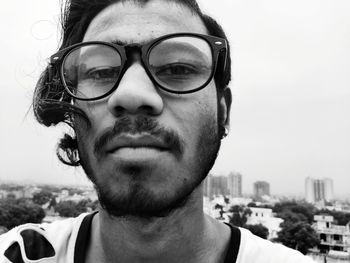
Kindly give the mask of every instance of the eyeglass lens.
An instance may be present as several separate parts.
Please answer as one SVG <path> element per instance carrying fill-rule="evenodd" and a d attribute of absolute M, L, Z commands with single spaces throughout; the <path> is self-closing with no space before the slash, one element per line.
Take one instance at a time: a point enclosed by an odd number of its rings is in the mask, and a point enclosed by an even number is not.
<path fill-rule="evenodd" d="M 148 55 L 147 67 L 152 76 L 159 86 L 174 92 L 185 92 L 197 89 L 205 84 L 211 76 L 213 68 L 213 61 L 211 49 L 208 43 L 204 39 L 193 37 L 182 36 L 165 39 L 159 42 L 152 47 Z M 79 98 L 97 98 L 111 91 L 120 78 L 122 59 L 118 51 L 110 46 L 102 44 L 91 44 L 76 48 L 69 53 L 65 58 L 62 66 L 64 82 L 65 85 L 73 95 Z"/>

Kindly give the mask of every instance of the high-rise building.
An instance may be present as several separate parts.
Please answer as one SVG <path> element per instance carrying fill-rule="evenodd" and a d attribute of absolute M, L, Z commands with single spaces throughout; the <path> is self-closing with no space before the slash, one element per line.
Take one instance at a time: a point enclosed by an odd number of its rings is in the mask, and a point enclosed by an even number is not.
<path fill-rule="evenodd" d="M 317 179 L 315 179 L 313 183 L 314 189 L 314 198 L 316 202 L 319 201 L 325 200 L 325 187 L 323 180 Z"/>
<path fill-rule="evenodd" d="M 258 181 L 254 183 L 254 197 L 259 200 L 260 198 L 261 200 L 263 196 L 270 196 L 270 186 L 268 182 L 262 181 Z"/>
<path fill-rule="evenodd" d="M 329 178 L 325 178 L 324 180 L 325 190 L 325 199 L 326 201 L 330 201 L 334 199 L 333 188 L 333 180 Z"/>
<path fill-rule="evenodd" d="M 321 179 L 316 179 L 309 177 L 307 177 L 305 181 L 305 198 L 307 202 L 314 203 L 322 201 L 331 201 L 333 198 L 333 180 L 329 178 Z"/>
<path fill-rule="evenodd" d="M 222 176 L 224 175 L 219 176 L 215 176 L 211 174 L 209 174 L 203 183 L 204 185 L 204 195 L 210 198 L 211 199 L 215 196 L 227 196 L 229 193 L 227 182 L 227 176 Z"/>
<path fill-rule="evenodd" d="M 241 197 L 242 195 L 242 176 L 240 173 L 232 172 L 228 174 L 227 183 L 229 193 L 231 197 Z"/>
<path fill-rule="evenodd" d="M 224 196 L 228 195 L 227 181 L 227 177 L 222 175 L 218 176 L 213 176 L 212 179 L 212 194 L 216 196 L 222 195 Z"/>

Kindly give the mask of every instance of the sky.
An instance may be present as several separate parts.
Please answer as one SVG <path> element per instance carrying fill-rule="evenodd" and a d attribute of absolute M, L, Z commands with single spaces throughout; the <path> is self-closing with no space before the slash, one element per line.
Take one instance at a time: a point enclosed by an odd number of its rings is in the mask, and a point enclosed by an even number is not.
<path fill-rule="evenodd" d="M 218 20 L 226 32 L 232 49 L 233 79 L 230 85 L 233 95 L 230 133 L 223 141 L 219 156 L 211 172 L 218 175 L 239 172 L 243 177 L 243 193 L 252 193 L 253 183 L 258 180 L 270 182 L 272 194 L 303 194 L 305 177 L 323 178 L 327 177 L 334 180 L 334 192 L 337 197 L 350 196 L 350 15 L 350 1 L 346 0 L 219 0 L 200 0 L 200 4 L 204 11 Z M 31 100 L 35 84 L 48 59 L 58 48 L 60 37 L 59 25 L 60 0 L 12 0 L 2 4 L 0 11 L 0 77 L 1 102 L 0 107 L 0 179 L 24 182 L 66 184 L 84 184 L 88 182 L 80 168 L 67 167 L 60 163 L 55 154 L 56 143 L 66 127 L 62 126 L 46 128 L 36 123 L 31 110 Z"/>

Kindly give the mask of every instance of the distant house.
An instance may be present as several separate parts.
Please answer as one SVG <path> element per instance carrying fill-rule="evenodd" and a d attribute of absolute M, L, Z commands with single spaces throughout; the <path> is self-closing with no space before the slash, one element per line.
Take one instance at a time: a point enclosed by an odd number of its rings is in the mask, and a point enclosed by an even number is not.
<path fill-rule="evenodd" d="M 252 212 L 250 216 L 248 216 L 247 224 L 255 225 L 257 224 L 261 224 L 265 226 L 269 230 L 269 234 L 268 239 L 270 240 L 276 238 L 277 238 L 277 233 L 281 230 L 280 225 L 283 221 L 283 219 L 275 217 L 272 211 L 272 209 L 268 208 L 249 207 L 249 208 Z"/>
<path fill-rule="evenodd" d="M 321 253 L 327 254 L 331 257 L 338 258 L 350 259 L 350 221 L 346 226 L 338 225 L 333 224 L 334 220 L 333 216 L 329 215 L 315 215 L 314 218 L 315 223 L 313 225 L 314 229 L 318 234 L 321 242 L 317 249 Z"/>

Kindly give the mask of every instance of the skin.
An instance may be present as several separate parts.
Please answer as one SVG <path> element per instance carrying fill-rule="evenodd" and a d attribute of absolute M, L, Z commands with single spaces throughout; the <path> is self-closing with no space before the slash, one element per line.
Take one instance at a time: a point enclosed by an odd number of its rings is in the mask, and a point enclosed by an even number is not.
<path fill-rule="evenodd" d="M 166 206 L 182 191 L 192 190 L 185 205 L 176 209 L 165 217 L 142 217 L 134 216 L 114 217 L 102 209 L 94 218 L 86 258 L 87 262 L 223 262 L 226 254 L 231 232 L 227 226 L 205 215 L 202 206 L 202 186 L 191 189 L 200 178 L 198 149 L 217 140 L 217 119 L 219 107 L 223 124 L 228 128 L 228 116 L 229 106 L 227 97 L 223 97 L 218 103 L 214 80 L 205 88 L 195 93 L 180 96 L 163 92 L 155 87 L 137 59 L 125 73 L 116 91 L 105 99 L 93 102 L 76 101 L 77 105 L 85 111 L 91 122 L 91 126 L 87 132 L 85 128 L 77 128 L 78 145 L 86 164 L 84 168 L 89 176 L 97 183 L 107 189 L 109 195 L 129 196 L 135 180 L 148 193 L 152 200 Z M 113 4 L 97 15 L 90 24 L 83 41 L 97 40 L 110 42 L 120 40 L 129 43 L 141 43 L 169 33 L 190 32 L 206 34 L 207 30 L 199 18 L 191 13 L 189 9 L 174 3 L 161 0 L 155 0 L 142 7 L 129 2 Z M 93 155 L 93 143 L 104 131 L 112 126 L 122 114 L 134 119 L 141 115 L 151 117 L 163 126 L 179 135 L 184 146 L 182 156 L 177 156 L 171 150 L 163 151 L 153 147 L 125 147 L 101 156 Z M 127 140 L 139 140 L 139 135 L 127 135 Z M 215 130 L 211 136 L 200 136 L 209 130 Z"/>

